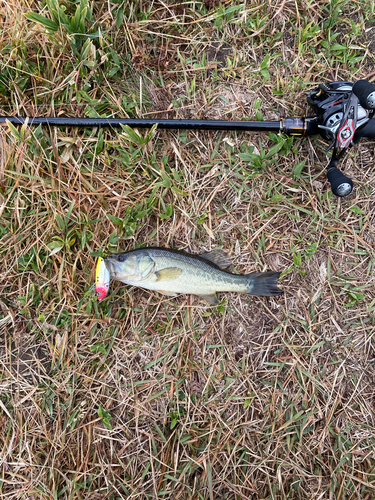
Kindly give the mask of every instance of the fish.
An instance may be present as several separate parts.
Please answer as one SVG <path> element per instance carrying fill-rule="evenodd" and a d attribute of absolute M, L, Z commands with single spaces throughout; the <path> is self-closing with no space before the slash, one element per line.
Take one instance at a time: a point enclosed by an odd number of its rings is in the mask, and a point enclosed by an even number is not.
<path fill-rule="evenodd" d="M 95 287 L 96 295 L 99 301 L 103 300 L 107 294 L 109 289 L 110 281 L 110 273 L 107 267 L 103 258 L 99 256 L 96 268 L 96 285 Z"/>
<path fill-rule="evenodd" d="M 110 255 L 102 259 L 111 279 L 131 285 L 153 290 L 165 295 L 174 297 L 180 294 L 189 294 L 196 295 L 212 304 L 220 304 L 216 292 L 233 292 L 244 293 L 256 296 L 276 296 L 284 293 L 277 286 L 278 279 L 281 273 L 274 271 L 236 275 L 224 270 L 232 264 L 231 257 L 222 250 L 216 250 L 198 255 L 190 254 L 184 251 L 175 250 L 159 247 L 148 247 Z M 102 284 L 97 282 L 98 300 L 102 301 L 108 291 Z M 108 274 L 103 270 L 99 274 L 108 280 Z"/>

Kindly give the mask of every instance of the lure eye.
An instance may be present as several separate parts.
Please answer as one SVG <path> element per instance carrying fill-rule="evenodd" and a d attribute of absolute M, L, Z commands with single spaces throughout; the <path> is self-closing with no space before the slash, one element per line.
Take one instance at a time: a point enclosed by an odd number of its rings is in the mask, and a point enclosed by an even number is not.
<path fill-rule="evenodd" d="M 97 296 L 98 300 L 98 301 L 102 301 L 105 297 L 107 295 L 108 289 L 108 284 L 105 284 L 101 286 L 96 288 L 96 292 L 95 295 Z"/>

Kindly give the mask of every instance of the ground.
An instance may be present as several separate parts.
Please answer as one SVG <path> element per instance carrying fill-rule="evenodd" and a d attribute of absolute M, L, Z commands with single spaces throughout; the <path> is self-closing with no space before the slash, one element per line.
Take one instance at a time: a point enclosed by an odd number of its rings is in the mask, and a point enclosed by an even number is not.
<path fill-rule="evenodd" d="M 298 139 L 272 134 L 157 130 L 152 133 L 110 129 L 10 127 L 2 121 L 0 140 L 0 243 L 1 263 L 0 306 L 0 491 L 3 499 L 226 499 L 371 499 L 375 497 L 375 382 L 374 185 L 374 141 L 363 141 L 343 158 L 340 168 L 356 182 L 353 194 L 341 200 L 332 195 L 325 173 L 329 158 L 323 138 Z M 373 1 L 219 1 L 57 1 L 7 0 L 0 14 L 0 115 L 78 116 L 277 120 L 290 116 L 312 115 L 305 98 L 321 81 L 374 79 L 375 11 Z M 229 293 L 219 295 L 222 303 L 215 308 L 191 296 L 170 297 L 113 282 L 107 298 L 99 305 L 93 289 L 97 256 L 147 245 L 171 247 L 199 254 L 220 247 L 233 256 L 233 273 L 279 270 L 283 297 L 261 298 Z"/>

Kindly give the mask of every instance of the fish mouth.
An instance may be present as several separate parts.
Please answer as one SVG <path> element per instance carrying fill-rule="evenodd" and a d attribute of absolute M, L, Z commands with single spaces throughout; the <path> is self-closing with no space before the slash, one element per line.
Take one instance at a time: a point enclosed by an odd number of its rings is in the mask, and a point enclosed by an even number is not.
<path fill-rule="evenodd" d="M 150 266 L 145 270 L 140 270 L 140 263 L 138 259 L 136 263 L 135 268 L 131 274 L 125 274 L 124 269 L 124 262 L 119 261 L 118 259 L 121 254 L 115 254 L 105 258 L 104 261 L 107 269 L 111 277 L 122 281 L 130 280 L 134 281 L 141 282 L 147 281 L 155 270 L 155 262 L 151 261 Z"/>
<path fill-rule="evenodd" d="M 122 274 L 122 263 L 117 260 L 116 257 L 118 256 L 110 256 L 112 257 L 107 257 L 103 259 L 107 269 L 109 272 L 111 276 L 119 275 Z"/>

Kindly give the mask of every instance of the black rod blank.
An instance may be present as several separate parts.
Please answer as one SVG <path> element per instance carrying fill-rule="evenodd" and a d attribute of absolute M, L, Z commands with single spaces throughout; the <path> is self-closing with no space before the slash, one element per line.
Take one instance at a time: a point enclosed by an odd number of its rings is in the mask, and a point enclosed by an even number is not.
<path fill-rule="evenodd" d="M 122 124 L 134 128 L 150 128 L 156 124 L 159 129 L 202 130 L 221 130 L 252 131 L 279 131 L 283 129 L 281 121 L 237 121 L 215 120 L 200 120 L 158 119 L 130 119 L 108 118 L 43 117 L 28 117 L 28 125 L 38 126 L 39 125 L 62 126 L 93 127 L 118 127 Z M 25 121 L 27 117 L 13 116 L 0 116 L 0 124 L 6 120 L 15 125 L 22 125 Z"/>

